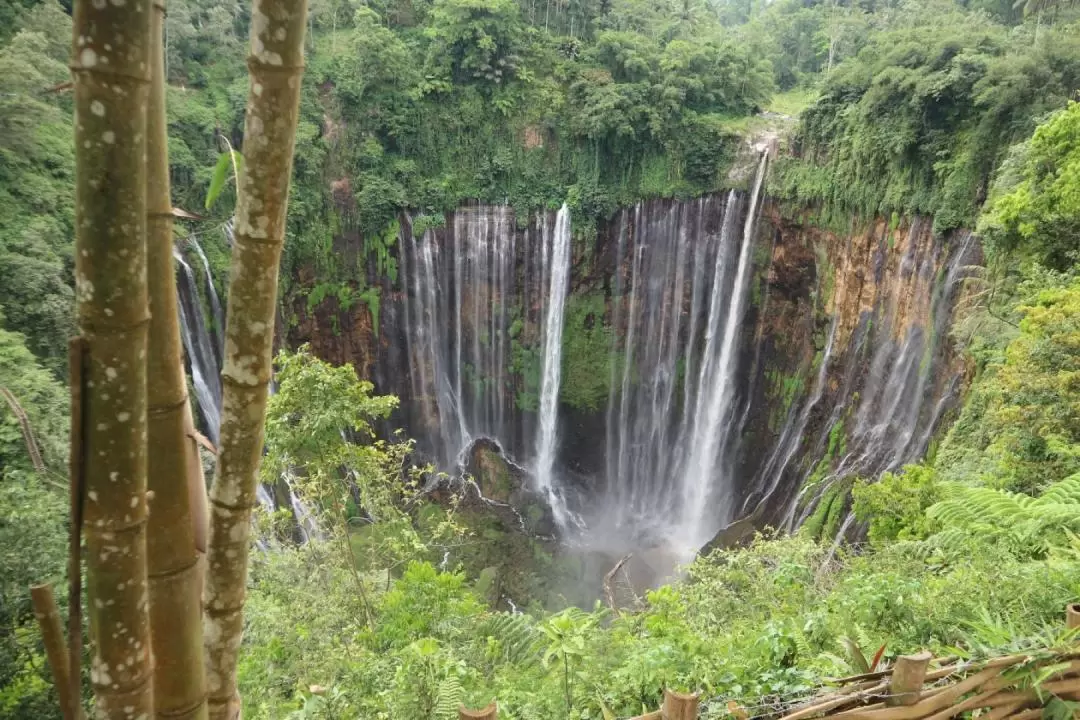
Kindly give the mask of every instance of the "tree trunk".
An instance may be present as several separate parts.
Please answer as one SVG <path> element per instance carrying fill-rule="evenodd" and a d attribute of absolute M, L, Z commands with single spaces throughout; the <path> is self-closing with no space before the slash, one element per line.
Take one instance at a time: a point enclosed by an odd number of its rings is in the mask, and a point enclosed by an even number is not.
<path fill-rule="evenodd" d="M 85 534 L 92 655 L 91 680 L 97 700 L 97 717 L 120 720 L 153 714 L 152 659 L 147 593 L 146 537 L 147 503 L 147 424 L 146 365 L 148 313 L 145 242 L 146 220 L 146 119 L 148 98 L 150 9 L 147 4 L 79 0 L 74 7 L 73 62 L 75 97 L 76 207 L 76 295 L 79 330 L 85 341 L 82 458 L 85 482 L 83 529 Z"/>
<path fill-rule="evenodd" d="M 204 636 L 207 656 L 210 717 L 232 720 L 240 711 L 236 685 L 236 661 L 241 638 L 252 508 L 257 504 L 256 485 L 263 444 L 268 383 L 271 377 L 272 345 L 279 263 L 285 228 L 287 198 L 298 115 L 305 28 L 306 0 L 254 0 L 251 26 L 250 87 L 246 116 L 243 150 L 245 165 L 240 181 L 228 303 L 223 376 L 223 405 L 217 469 L 212 490 Z"/>
<path fill-rule="evenodd" d="M 151 22 L 151 79 L 147 125 L 147 266 L 151 316 L 147 365 L 148 435 L 150 448 L 148 486 L 153 493 L 153 519 L 147 534 L 147 553 L 151 628 L 154 653 L 154 696 L 156 717 L 183 720 L 206 718 L 205 675 L 203 663 L 202 614 L 198 564 L 189 491 L 190 438 L 187 433 L 188 403 L 187 384 L 182 362 L 173 255 L 173 222 L 168 163 L 163 38 L 165 8 L 161 0 L 154 1 Z"/>

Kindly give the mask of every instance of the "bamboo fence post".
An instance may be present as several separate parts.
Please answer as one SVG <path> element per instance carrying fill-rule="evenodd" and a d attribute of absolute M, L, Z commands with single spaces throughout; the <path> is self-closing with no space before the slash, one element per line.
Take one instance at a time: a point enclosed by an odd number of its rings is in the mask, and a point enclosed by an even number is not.
<path fill-rule="evenodd" d="M 923 651 L 918 654 L 898 657 L 894 667 L 889 687 L 889 696 L 886 700 L 886 705 L 893 707 L 915 705 L 919 700 L 928 665 L 933 656 L 927 651 Z"/>
<path fill-rule="evenodd" d="M 1080 603 L 1072 603 L 1066 607 L 1066 625 L 1068 629 L 1073 629 L 1080 628 Z"/>
<path fill-rule="evenodd" d="M 76 716 L 77 700 L 73 701 L 71 694 L 72 686 L 70 681 L 69 662 L 58 610 L 51 585 L 44 584 L 31 586 L 30 591 L 34 615 L 41 629 L 47 657 L 58 694 L 63 717 L 67 720 L 74 720 Z"/>
<path fill-rule="evenodd" d="M 494 701 L 484 708 L 479 710 L 468 710 L 462 705 L 459 709 L 459 720 L 497 720 L 498 714 L 497 703 Z"/>
<path fill-rule="evenodd" d="M 698 719 L 700 698 L 699 693 L 680 693 L 665 688 L 663 708 L 661 716 L 662 720 L 694 720 Z"/>

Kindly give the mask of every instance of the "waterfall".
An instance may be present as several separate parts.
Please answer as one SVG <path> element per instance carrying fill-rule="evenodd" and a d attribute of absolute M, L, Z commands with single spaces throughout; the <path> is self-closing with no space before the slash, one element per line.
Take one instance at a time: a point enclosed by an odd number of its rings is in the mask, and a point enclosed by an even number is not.
<path fill-rule="evenodd" d="M 767 153 L 763 153 L 758 168 L 746 215 L 733 290 L 728 305 L 719 355 L 710 375 L 702 374 L 698 399 L 706 398 L 705 403 L 700 403 L 695 414 L 689 457 L 681 479 L 683 506 L 681 533 L 685 541 L 699 545 L 709 538 L 702 534 L 701 526 L 706 513 L 706 502 L 714 486 L 714 476 L 720 445 L 731 428 L 736 366 L 736 342 L 741 327 L 749 286 L 749 273 L 758 203 L 768 158 Z M 717 508 L 723 512 L 730 513 L 730 508 Z M 711 362 L 711 354 L 707 348 L 706 357 Z"/>
<path fill-rule="evenodd" d="M 540 344 L 551 279 L 547 268 L 556 240 L 554 231 L 565 226 L 568 253 L 569 219 L 549 224 L 547 213 L 540 213 L 529 228 L 518 232 L 512 210 L 505 206 L 467 206 L 456 211 L 445 228 L 428 229 L 417 239 L 409 223 L 403 223 L 400 255 L 407 339 L 411 424 L 421 443 L 444 470 L 462 465 L 463 455 L 477 438 L 491 438 L 515 458 L 531 457 L 539 438 L 525 427 L 530 422 L 517 411 L 524 396 L 535 397 L 538 411 L 541 388 L 522 388 L 514 377 L 536 359 L 527 352 Z"/>
<path fill-rule="evenodd" d="M 557 447 L 558 399 L 560 387 L 562 355 L 562 337 L 570 268 L 570 250 L 571 232 L 568 208 L 564 203 L 557 215 L 547 269 L 550 280 L 543 334 L 539 430 L 537 445 L 536 480 L 540 490 L 550 499 L 558 496 L 556 482 L 553 476 Z M 566 513 L 561 500 L 552 500 L 557 522 L 565 526 Z"/>
<path fill-rule="evenodd" d="M 216 445 L 219 439 L 222 393 L 220 374 L 220 360 L 205 321 L 193 271 L 178 250 L 174 248 L 173 253 L 178 265 L 177 280 L 178 303 L 181 335 L 190 368 L 193 387 L 198 407 L 207 436 Z"/>
<path fill-rule="evenodd" d="M 214 346 L 219 368 L 223 363 L 224 313 L 212 275 L 209 262 L 196 236 L 192 234 L 189 238 L 189 243 L 198 256 L 203 267 L 205 284 L 205 291 L 208 298 L 213 326 L 211 330 L 215 342 Z M 226 227 L 226 237 L 230 237 L 231 227 Z"/>
<path fill-rule="evenodd" d="M 766 162 L 762 156 L 748 203 L 734 190 L 725 197 L 706 197 L 687 203 L 641 203 L 623 214 L 618 228 L 612 322 L 623 346 L 613 349 L 606 415 L 604 496 L 591 524 L 596 541 L 634 545 L 663 540 L 691 550 L 700 545 L 732 509 L 711 503 L 718 491 L 728 500 L 730 435 L 736 430 L 738 343 L 749 295 L 756 218 Z"/>

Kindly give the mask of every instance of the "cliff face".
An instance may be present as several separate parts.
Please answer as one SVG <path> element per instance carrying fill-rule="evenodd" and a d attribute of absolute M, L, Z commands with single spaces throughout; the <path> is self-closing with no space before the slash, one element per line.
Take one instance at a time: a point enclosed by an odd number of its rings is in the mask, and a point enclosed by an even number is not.
<path fill-rule="evenodd" d="M 816 532 L 832 535 L 853 530 L 846 494 L 854 477 L 873 478 L 919 459 L 957 406 L 970 370 L 949 331 L 955 310 L 965 296 L 966 281 L 981 262 L 981 248 L 967 231 L 935 237 L 930 218 L 917 218 L 893 228 L 880 219 L 845 236 L 781 218 L 774 208 L 766 207 L 772 252 L 764 277 L 767 290 L 753 320 L 752 390 L 747 403 L 749 414 L 739 461 L 742 502 L 736 516 L 754 518 L 754 524 L 793 527 L 813 520 Z"/>
<path fill-rule="evenodd" d="M 947 330 L 970 268 L 980 261 L 979 248 L 966 232 L 935 238 L 929 219 L 917 218 L 893 228 L 880 219 L 844 236 L 783 217 L 775 205 L 740 192 L 688 201 L 652 200 L 620 212 L 590 240 L 574 242 L 562 348 L 559 470 L 569 499 L 590 525 L 605 524 L 629 546 L 696 522 L 696 545 L 731 520 L 751 518 L 740 527 L 813 523 L 823 535 L 854 530 L 846 506 L 851 477 L 871 477 L 920 458 L 958 400 L 968 371 Z M 540 361 L 550 279 L 552 215 L 517 219 L 507 207 L 472 206 L 448 216 L 446 225 L 415 237 L 406 221 L 396 245 L 397 281 L 382 280 L 378 334 L 366 303 L 342 310 L 329 301 L 310 311 L 298 302 L 288 342 L 311 342 L 317 353 L 334 363 L 351 362 L 377 389 L 403 398 L 398 421 L 439 464 L 452 466 L 476 438 L 493 438 L 523 465 L 533 460 Z"/>

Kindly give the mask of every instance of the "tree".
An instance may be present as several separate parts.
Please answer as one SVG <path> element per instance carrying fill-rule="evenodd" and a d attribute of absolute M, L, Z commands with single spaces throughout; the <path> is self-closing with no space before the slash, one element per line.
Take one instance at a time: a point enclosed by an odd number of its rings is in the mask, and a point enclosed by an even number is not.
<path fill-rule="evenodd" d="M 146 278 L 146 125 L 150 55 L 150 13 L 145 6 L 83 1 L 75 4 L 73 54 L 76 123 L 76 299 L 82 351 L 83 396 L 80 438 L 75 438 L 82 478 L 92 656 L 91 675 L 99 718 L 127 718 L 153 715 L 152 655 L 147 596 L 146 534 L 147 514 L 147 428 L 146 361 L 149 313 Z"/>
<path fill-rule="evenodd" d="M 520 63 L 523 38 L 518 6 L 514 0 L 436 0 L 432 13 L 432 20 L 426 32 L 431 42 L 428 59 L 429 72 L 449 70 L 452 81 L 459 84 L 476 83 L 499 86 L 514 78 Z"/>
<path fill-rule="evenodd" d="M 154 495 L 154 520 L 149 527 L 147 546 L 151 630 L 154 653 L 154 705 L 158 718 L 206 718 L 206 708 L 203 654 L 201 587 L 197 534 L 205 551 L 205 488 L 194 438 L 181 350 L 173 259 L 172 212 L 168 165 L 163 34 L 165 7 L 155 1 L 151 24 L 151 80 L 147 128 L 147 256 L 150 314 L 147 363 L 148 442 L 150 446 L 148 488 Z"/>
<path fill-rule="evenodd" d="M 251 26 L 250 91 L 246 115 L 243 151 L 245 166 L 240 178 L 227 315 L 223 377 L 223 404 L 218 463 L 213 485 L 204 627 L 210 717 L 231 720 L 240 712 L 235 668 L 241 638 L 252 510 L 256 504 L 257 475 L 262 452 L 280 259 L 284 236 L 289 183 L 298 118 L 306 16 L 306 0 L 254 0 Z"/>

